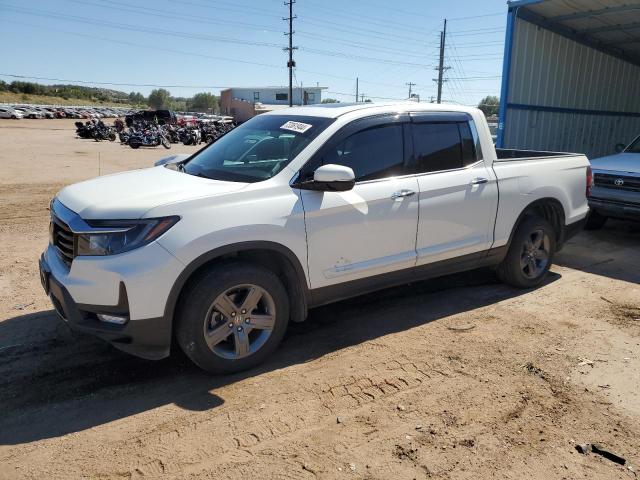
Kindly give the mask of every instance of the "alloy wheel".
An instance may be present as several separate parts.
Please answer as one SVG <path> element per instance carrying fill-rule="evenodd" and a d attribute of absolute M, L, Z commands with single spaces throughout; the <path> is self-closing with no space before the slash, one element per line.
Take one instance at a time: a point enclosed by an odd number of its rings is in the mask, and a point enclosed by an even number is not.
<path fill-rule="evenodd" d="M 524 274 L 528 278 L 533 279 L 538 277 L 544 273 L 549 263 L 550 255 L 550 240 L 547 234 L 541 229 L 537 229 L 530 233 L 525 240 L 522 247 L 520 262 L 520 266 Z"/>
<path fill-rule="evenodd" d="M 223 358 L 233 360 L 243 358 L 255 353 L 264 345 L 275 327 L 276 315 L 275 302 L 269 293 L 260 286 L 249 284 L 243 284 L 228 289 L 217 297 L 208 309 L 204 324 L 204 336 L 209 349 L 215 354 Z"/>

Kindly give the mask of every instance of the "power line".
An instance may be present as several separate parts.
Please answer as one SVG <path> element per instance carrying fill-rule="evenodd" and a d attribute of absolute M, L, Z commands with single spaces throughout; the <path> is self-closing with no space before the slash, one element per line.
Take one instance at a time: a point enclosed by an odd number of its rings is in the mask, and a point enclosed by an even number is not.
<path fill-rule="evenodd" d="M 100 85 L 120 86 L 139 87 L 168 88 L 192 88 L 215 89 L 221 89 L 232 88 L 228 86 L 213 86 L 209 85 L 205 86 L 201 85 L 171 85 L 149 84 L 119 83 L 121 82 L 107 82 L 89 81 L 43 77 L 19 75 L 14 74 L 0 73 L 0 76 L 14 78 L 50 81 L 75 83 L 79 84 Z"/>
<path fill-rule="evenodd" d="M 297 30 L 296 33 L 299 36 L 322 40 L 324 42 L 332 43 L 362 49 L 369 51 L 382 53 L 416 57 L 423 58 L 430 56 L 423 51 L 421 52 L 372 44 L 353 41 L 349 41 L 339 40 L 334 37 L 330 36 L 313 33 L 308 33 L 304 31 Z"/>
<path fill-rule="evenodd" d="M 72 32 L 60 29 L 11 20 L 0 19 L 0 22 L 9 23 L 13 25 L 22 25 L 76 36 L 100 40 L 106 42 L 146 49 L 157 51 L 161 51 L 183 55 L 193 56 L 203 58 L 226 61 L 245 64 L 273 68 L 282 69 L 282 66 L 233 58 L 213 56 L 194 52 L 167 48 L 156 45 L 147 45 L 111 38 L 77 32 Z M 318 72 L 308 72 L 315 73 L 321 74 Z"/>
<path fill-rule="evenodd" d="M 314 11 L 319 10 L 329 12 L 334 16 L 337 12 L 343 17 L 351 17 L 359 23 L 368 23 L 377 27 L 389 27 L 389 25 L 395 25 L 405 30 L 412 30 L 418 34 L 423 34 L 424 30 L 424 27 L 395 21 L 387 18 L 373 17 L 369 15 L 364 15 L 359 12 L 356 14 L 340 8 L 313 6 Z M 317 0 L 307 0 L 307 2 L 318 4 Z"/>
<path fill-rule="evenodd" d="M 146 7 L 138 7 L 125 3 L 112 0 L 97 0 L 102 3 L 95 3 L 84 0 L 67 0 L 65 1 L 76 3 L 83 5 L 91 5 L 103 8 L 110 9 L 110 5 L 117 6 L 120 11 L 127 11 L 146 16 L 144 17 L 152 16 L 174 20 L 181 19 L 193 22 L 208 24 L 225 25 L 234 25 L 240 28 L 255 29 L 259 29 L 272 32 L 281 32 L 279 30 L 267 25 L 255 24 L 229 20 L 219 20 L 204 16 L 185 15 L 185 14 L 178 12 Z"/>
<path fill-rule="evenodd" d="M 54 18 L 72 21 L 82 23 L 88 23 L 113 28 L 139 32 L 140 31 L 167 36 L 174 36 L 184 38 L 221 42 L 232 43 L 251 46 L 258 46 L 282 48 L 279 44 L 274 43 L 253 41 L 239 39 L 228 37 L 208 35 L 167 30 L 106 21 L 91 18 L 59 14 L 55 12 L 45 11 L 40 12 L 19 7 L 6 7 L 16 12 L 31 15 L 42 16 L 48 18 Z M 301 50 L 304 50 L 310 53 L 328 56 L 345 58 L 355 60 L 391 65 L 400 65 L 419 66 L 422 64 L 387 59 L 383 59 L 327 50 L 316 49 L 304 47 L 297 47 Z"/>
<path fill-rule="evenodd" d="M 275 47 L 280 48 L 279 44 L 274 43 L 253 41 L 221 36 L 199 34 L 154 28 L 137 25 L 126 24 L 72 15 L 59 14 L 55 12 L 47 11 L 40 11 L 18 7 L 4 5 L 3 8 L 19 13 L 57 19 L 68 20 L 75 22 L 86 23 L 124 30 L 140 32 L 140 31 L 167 36 L 175 36 L 185 38 L 238 44 L 250 46 L 256 46 Z"/>

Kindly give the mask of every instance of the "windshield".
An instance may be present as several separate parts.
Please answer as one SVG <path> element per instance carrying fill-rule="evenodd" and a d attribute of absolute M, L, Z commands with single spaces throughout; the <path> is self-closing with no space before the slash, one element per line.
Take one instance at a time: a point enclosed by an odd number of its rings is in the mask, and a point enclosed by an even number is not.
<path fill-rule="evenodd" d="M 630 153 L 640 153 L 640 136 L 639 136 L 623 151 Z"/>
<path fill-rule="evenodd" d="M 315 138 L 333 122 L 331 118 L 284 115 L 266 115 L 255 117 L 231 131 L 190 159 L 184 166 L 184 171 L 189 174 L 223 181 L 256 182 L 267 180 L 280 172 Z"/>

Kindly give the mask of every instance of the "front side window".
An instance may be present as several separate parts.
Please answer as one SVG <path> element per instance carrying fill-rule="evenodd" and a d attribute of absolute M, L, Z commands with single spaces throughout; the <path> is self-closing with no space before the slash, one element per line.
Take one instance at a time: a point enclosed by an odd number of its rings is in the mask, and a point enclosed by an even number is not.
<path fill-rule="evenodd" d="M 404 167 L 403 142 L 403 134 L 402 125 L 396 124 L 376 127 L 361 131 L 350 136 L 336 145 L 329 148 L 322 157 L 322 164 L 337 164 L 352 168 L 355 175 L 356 181 L 365 181 L 396 176 L 405 174 Z"/>
<path fill-rule="evenodd" d="M 333 122 L 332 118 L 283 115 L 262 115 L 253 118 L 228 133 L 190 158 L 183 166 L 184 173 L 222 181 L 255 182 L 267 180 L 280 172 L 314 139 Z"/>
<path fill-rule="evenodd" d="M 452 123 L 414 123 L 412 127 L 414 148 L 414 164 L 412 170 L 416 173 L 434 172 L 461 168 L 472 164 L 476 162 L 475 142 L 470 128 L 467 122 Z"/>

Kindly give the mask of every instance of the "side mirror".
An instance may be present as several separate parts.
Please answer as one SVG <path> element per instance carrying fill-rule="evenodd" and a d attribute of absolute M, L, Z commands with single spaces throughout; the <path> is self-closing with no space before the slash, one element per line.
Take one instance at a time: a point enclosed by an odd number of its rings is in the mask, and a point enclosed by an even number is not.
<path fill-rule="evenodd" d="M 620 143 L 615 146 L 615 151 L 616 153 L 620 153 L 624 151 L 626 147 L 624 144 Z"/>
<path fill-rule="evenodd" d="M 179 163 L 185 160 L 192 155 L 186 154 L 176 154 L 178 155 L 173 155 L 161 158 L 154 163 L 154 166 L 161 166 L 174 164 Z"/>
<path fill-rule="evenodd" d="M 351 168 L 344 166 L 332 164 L 322 166 L 315 170 L 313 180 L 297 183 L 293 185 L 296 188 L 320 191 L 349 191 L 355 186 L 355 174 Z"/>

